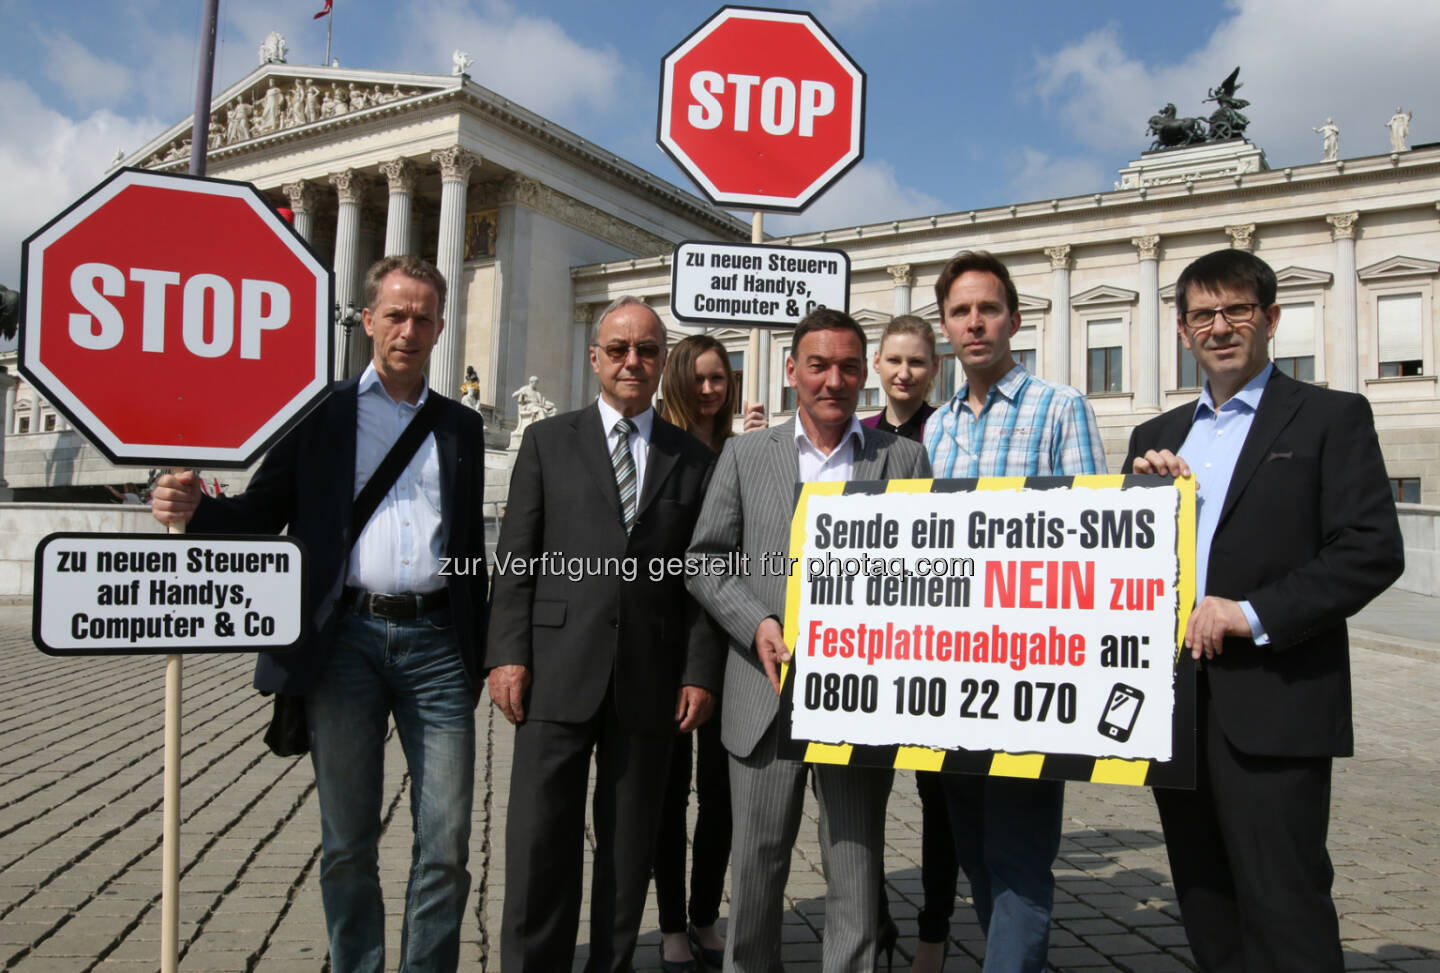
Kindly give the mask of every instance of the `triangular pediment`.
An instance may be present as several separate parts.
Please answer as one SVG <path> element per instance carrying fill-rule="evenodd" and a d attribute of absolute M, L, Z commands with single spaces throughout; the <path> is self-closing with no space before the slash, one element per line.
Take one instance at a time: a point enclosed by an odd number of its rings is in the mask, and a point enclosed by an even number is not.
<path fill-rule="evenodd" d="M 1098 305 L 1124 303 L 1135 303 L 1138 299 L 1138 292 L 1109 285 L 1099 285 L 1071 297 L 1071 307 L 1075 308 Z"/>
<path fill-rule="evenodd" d="M 1357 270 L 1357 276 L 1363 281 L 1419 276 L 1434 275 L 1440 271 L 1440 262 L 1418 258 L 1403 256 L 1395 256 Z"/>
<path fill-rule="evenodd" d="M 851 315 L 863 328 L 869 328 L 886 325 L 895 316 L 890 314 L 873 309 L 866 308 L 855 312 Z"/>
<path fill-rule="evenodd" d="M 1328 286 L 1333 279 L 1333 274 L 1324 271 L 1294 266 L 1289 266 L 1276 271 L 1277 285 L 1282 288 L 1308 286 Z"/>
<path fill-rule="evenodd" d="M 748 340 L 749 333 L 749 329 L 731 328 L 722 328 L 706 332 L 708 335 L 720 341 L 739 339 L 743 338 Z"/>
<path fill-rule="evenodd" d="M 324 130 L 355 120 L 386 115 L 428 95 L 454 90 L 465 82 L 462 77 L 274 63 L 262 65 L 213 99 L 209 136 L 209 154 Z M 183 167 L 188 163 L 193 119 L 190 115 L 125 159 L 124 164 L 158 168 Z"/>

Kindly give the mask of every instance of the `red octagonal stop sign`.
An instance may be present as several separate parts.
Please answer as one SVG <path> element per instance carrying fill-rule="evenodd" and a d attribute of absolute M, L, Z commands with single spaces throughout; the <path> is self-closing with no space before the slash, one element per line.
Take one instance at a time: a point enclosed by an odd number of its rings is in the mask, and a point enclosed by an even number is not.
<path fill-rule="evenodd" d="M 251 184 L 121 169 L 24 242 L 24 300 L 19 359 L 20 371 L 115 464 L 246 467 L 325 395 L 330 373 L 333 276 Z"/>
<path fill-rule="evenodd" d="M 658 143 L 716 204 L 788 211 L 801 211 L 863 155 L 864 72 L 808 13 L 726 6 L 663 58 Z"/>

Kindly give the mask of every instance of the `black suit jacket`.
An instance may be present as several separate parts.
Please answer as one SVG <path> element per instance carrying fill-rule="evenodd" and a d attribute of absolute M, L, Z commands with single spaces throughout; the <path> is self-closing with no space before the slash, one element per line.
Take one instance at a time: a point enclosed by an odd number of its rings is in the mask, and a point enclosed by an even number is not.
<path fill-rule="evenodd" d="M 673 730 L 676 693 L 681 685 L 694 685 L 719 693 L 725 654 L 719 636 L 685 591 L 683 571 L 654 559 L 684 558 L 714 462 L 714 454 L 696 439 L 656 415 L 635 522 L 628 537 L 624 529 L 618 492 L 598 407 L 594 406 L 544 420 L 526 428 L 516 459 L 496 555 L 485 668 L 509 664 L 529 666 L 533 680 L 526 705 L 527 719 L 579 723 L 595 715 L 612 684 L 620 721 L 631 729 L 652 732 Z"/>
<path fill-rule="evenodd" d="M 1251 603 L 1271 642 L 1257 647 L 1250 638 L 1227 638 L 1222 654 L 1205 663 L 1217 718 L 1228 740 L 1243 753 L 1279 756 L 1348 756 L 1353 752 L 1347 619 L 1391 584 L 1403 570 L 1403 545 L 1369 403 L 1360 395 L 1319 388 L 1275 372 L 1267 383 L 1228 490 L 1211 547 L 1206 593 Z M 1123 469 L 1130 472 L 1134 458 L 1153 448 L 1178 451 L 1190 429 L 1196 403 L 1192 402 L 1140 425 L 1133 432 Z"/>
<path fill-rule="evenodd" d="M 328 397 L 268 453 L 245 492 L 233 497 L 204 498 L 189 526 L 195 532 L 278 533 L 285 528 L 306 546 L 305 571 L 313 636 L 302 646 L 289 653 L 260 653 L 255 676 L 256 689 L 302 695 L 319 674 L 330 649 L 329 631 L 338 617 L 338 605 L 354 540 L 350 535 L 354 492 L 358 378 L 336 383 Z M 481 681 L 480 656 L 485 626 L 486 584 L 483 510 L 484 441 L 481 415 L 446 398 L 434 431 L 439 459 L 445 554 L 469 570 L 446 575 L 458 649 L 476 695 Z"/>

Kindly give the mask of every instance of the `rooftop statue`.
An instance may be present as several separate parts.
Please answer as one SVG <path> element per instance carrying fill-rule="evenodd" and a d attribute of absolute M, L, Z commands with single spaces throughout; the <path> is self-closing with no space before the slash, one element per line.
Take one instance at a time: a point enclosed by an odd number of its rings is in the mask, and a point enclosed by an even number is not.
<path fill-rule="evenodd" d="M 1322 135 L 1323 141 L 1323 161 L 1330 162 L 1336 161 L 1338 157 L 1338 147 L 1340 130 L 1333 122 L 1332 118 L 1327 117 L 1324 125 L 1312 130 Z"/>
<path fill-rule="evenodd" d="M 1250 120 L 1239 110 L 1249 106 L 1250 102 L 1235 95 L 1242 84 L 1237 81 L 1241 69 L 1237 66 L 1225 80 L 1217 87 L 1209 89 L 1205 102 L 1215 102 L 1218 106 L 1209 119 L 1209 141 L 1222 141 L 1243 137 Z"/>
<path fill-rule="evenodd" d="M 1156 136 L 1150 151 L 1186 146 L 1205 142 L 1207 135 L 1204 120 L 1194 117 L 1177 117 L 1177 111 L 1174 103 L 1167 103 L 1157 114 L 1150 117 L 1147 134 Z"/>
<path fill-rule="evenodd" d="M 263 65 L 269 63 L 286 63 L 288 47 L 284 38 L 278 31 L 271 31 L 266 37 L 260 46 L 258 52 L 259 63 Z"/>
<path fill-rule="evenodd" d="M 1237 81 L 1240 70 L 1238 66 L 1221 84 L 1208 90 L 1205 102 L 1214 102 L 1218 106 L 1207 119 L 1196 117 L 1178 117 L 1174 103 L 1168 103 L 1156 114 L 1150 117 L 1147 133 L 1156 137 L 1149 151 L 1162 150 L 1212 142 L 1243 138 L 1250 120 L 1240 111 L 1251 103 L 1235 94 L 1242 85 Z"/>
<path fill-rule="evenodd" d="M 1407 151 L 1406 140 L 1409 134 L 1412 113 L 1404 111 L 1399 106 L 1387 123 L 1390 135 L 1391 151 L 1395 153 Z"/>

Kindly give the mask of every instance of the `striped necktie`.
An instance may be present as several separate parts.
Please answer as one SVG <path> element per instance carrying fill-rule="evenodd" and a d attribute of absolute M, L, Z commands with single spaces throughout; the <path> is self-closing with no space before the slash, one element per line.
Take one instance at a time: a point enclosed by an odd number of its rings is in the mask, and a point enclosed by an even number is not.
<path fill-rule="evenodd" d="M 637 477 L 635 465 L 629 442 L 629 435 L 637 430 L 633 420 L 623 416 L 616 423 L 613 429 L 620 434 L 618 441 L 611 454 L 612 465 L 614 469 L 618 488 L 624 525 L 627 534 L 631 531 L 636 517 L 637 507 Z"/>

